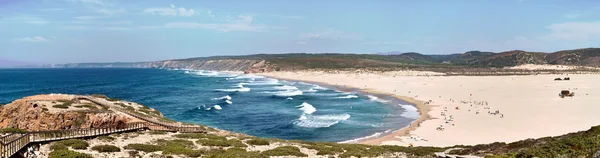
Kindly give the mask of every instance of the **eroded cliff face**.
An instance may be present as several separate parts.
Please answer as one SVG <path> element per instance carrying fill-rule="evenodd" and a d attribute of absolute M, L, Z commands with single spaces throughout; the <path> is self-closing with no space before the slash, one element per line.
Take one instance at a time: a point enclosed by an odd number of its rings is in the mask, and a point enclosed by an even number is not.
<path fill-rule="evenodd" d="M 267 65 L 264 60 L 240 59 L 183 59 L 181 60 L 171 60 L 148 62 L 124 63 L 87 63 L 65 64 L 43 65 L 37 67 L 54 68 L 163 68 L 167 69 L 170 68 L 189 69 L 202 70 L 225 71 L 244 71 L 253 72 L 266 71 Z"/>
<path fill-rule="evenodd" d="M 16 128 L 25 129 L 31 131 L 50 130 L 82 128 L 99 127 L 107 127 L 105 126 L 116 127 L 121 126 L 130 121 L 131 119 L 126 116 L 115 113 L 111 111 L 99 109 L 73 110 L 56 109 L 46 105 L 37 98 L 32 98 L 30 97 L 17 100 L 3 106 L 0 110 L 0 128 Z M 55 102 L 50 99 L 45 102 Z"/>
<path fill-rule="evenodd" d="M 190 69 L 203 70 L 226 71 L 246 71 L 250 68 L 254 67 L 261 62 L 264 63 L 264 61 L 258 60 L 248 60 L 226 59 L 220 60 L 171 60 L 167 61 L 151 62 L 149 67 L 158 68 L 179 68 Z"/>

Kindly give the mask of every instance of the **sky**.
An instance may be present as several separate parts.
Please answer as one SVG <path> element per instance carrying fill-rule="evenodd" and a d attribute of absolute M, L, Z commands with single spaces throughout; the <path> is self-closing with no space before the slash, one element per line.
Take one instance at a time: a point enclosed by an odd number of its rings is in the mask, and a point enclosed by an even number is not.
<path fill-rule="evenodd" d="M 223 0 L 217 1 L 197 0 L 0 0 L 0 63 L 25 63 L 48 64 L 91 62 L 117 62 L 150 61 L 196 57 L 266 53 L 371 53 L 397 51 L 402 52 L 417 52 L 425 54 L 441 54 L 462 53 L 472 50 L 499 52 L 513 50 L 552 52 L 560 50 L 594 47 L 600 46 L 600 2 L 593 0 L 432 0 L 425 1 L 409 0 L 306 0 L 298 1 L 262 0 Z"/>

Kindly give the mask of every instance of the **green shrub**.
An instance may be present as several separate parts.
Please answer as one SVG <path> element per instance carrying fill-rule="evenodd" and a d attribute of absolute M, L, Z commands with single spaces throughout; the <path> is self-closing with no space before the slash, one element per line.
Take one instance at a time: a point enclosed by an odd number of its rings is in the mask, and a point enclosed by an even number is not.
<path fill-rule="evenodd" d="M 211 139 L 201 139 L 196 142 L 198 143 L 207 146 L 212 146 L 227 147 L 231 146 L 236 147 L 247 147 L 247 145 L 243 144 L 240 140 L 234 139 L 229 140 Z"/>
<path fill-rule="evenodd" d="M 101 94 L 93 94 L 90 96 L 97 98 L 102 98 L 107 99 L 109 98 L 105 95 Z"/>
<path fill-rule="evenodd" d="M 109 98 L 105 100 L 109 101 L 121 101 L 121 99 L 117 98 Z"/>
<path fill-rule="evenodd" d="M 99 152 L 119 152 L 122 150 L 118 147 L 113 145 L 98 145 L 93 147 L 92 146 L 92 150 L 95 150 Z"/>
<path fill-rule="evenodd" d="M 98 109 L 95 105 L 87 104 L 83 104 L 85 105 L 80 105 L 83 107 L 94 110 L 97 109 Z"/>
<path fill-rule="evenodd" d="M 250 145 L 270 145 L 269 141 L 264 139 L 250 139 L 252 140 L 247 140 L 246 143 Z"/>
<path fill-rule="evenodd" d="M 73 151 L 69 150 L 56 150 L 49 153 L 49 158 L 94 158 L 90 155 Z"/>
<path fill-rule="evenodd" d="M 111 141 L 115 141 L 113 140 L 117 139 L 111 136 L 102 136 L 98 137 L 99 140 L 106 141 L 110 142 Z"/>
<path fill-rule="evenodd" d="M 161 117 L 160 120 L 162 121 L 169 122 L 173 122 L 171 123 L 177 122 L 173 120 L 165 117 Z"/>
<path fill-rule="evenodd" d="M 127 106 L 125 109 L 125 110 L 130 111 L 135 111 L 135 108 L 131 107 L 132 106 Z"/>
<path fill-rule="evenodd" d="M 162 151 L 163 150 L 161 146 L 156 145 L 144 144 L 129 144 L 123 148 L 128 149 L 135 150 L 139 151 L 148 152 Z"/>
<path fill-rule="evenodd" d="M 330 146 L 326 144 L 322 143 L 314 143 L 316 144 L 309 145 L 305 145 L 304 147 L 310 149 L 318 150 L 317 155 L 333 155 L 344 152 L 344 150 L 340 147 L 334 146 Z"/>
<path fill-rule="evenodd" d="M 59 143 L 53 143 L 50 147 L 51 150 L 68 150 L 68 147 L 63 144 Z"/>
<path fill-rule="evenodd" d="M 187 148 L 193 148 L 195 146 L 193 142 L 188 140 L 179 139 L 171 140 L 158 139 L 157 141 L 156 139 L 156 143 L 161 146 L 179 146 Z"/>
<path fill-rule="evenodd" d="M 168 132 L 160 131 L 150 131 L 149 134 L 156 135 L 166 135 L 167 133 Z"/>
<path fill-rule="evenodd" d="M 24 129 L 14 128 L 2 128 L 4 129 L 0 129 L 0 133 L 27 133 L 28 131 Z"/>
<path fill-rule="evenodd" d="M 198 157 L 202 155 L 203 153 L 203 151 L 199 150 L 194 150 L 180 146 L 165 146 L 163 149 L 163 154 L 178 155 L 185 155 L 189 157 Z"/>
<path fill-rule="evenodd" d="M 240 148 L 231 148 L 226 150 L 218 149 L 210 150 L 205 153 L 203 157 L 204 158 L 267 158 L 269 157 L 260 153 L 261 152 L 251 151 L 249 152 L 244 149 Z"/>
<path fill-rule="evenodd" d="M 262 152 L 265 156 L 295 156 L 302 157 L 306 157 L 309 156 L 301 152 L 299 148 L 294 146 L 282 146 L 273 149 Z"/>
<path fill-rule="evenodd" d="M 195 133 L 184 133 L 182 134 L 178 134 L 173 136 L 178 138 L 195 139 L 200 139 L 204 138 L 209 139 L 224 140 L 228 139 L 227 138 L 223 136 L 219 136 L 211 134 Z"/>
<path fill-rule="evenodd" d="M 55 143 L 58 143 L 63 144 L 63 145 L 72 147 L 74 149 L 87 149 L 87 148 L 89 145 L 86 141 L 78 139 L 69 139 L 67 140 L 62 140 Z"/>
<path fill-rule="evenodd" d="M 58 108 L 65 109 L 69 108 L 69 106 L 64 104 L 59 104 L 51 106 L 54 108 Z"/>

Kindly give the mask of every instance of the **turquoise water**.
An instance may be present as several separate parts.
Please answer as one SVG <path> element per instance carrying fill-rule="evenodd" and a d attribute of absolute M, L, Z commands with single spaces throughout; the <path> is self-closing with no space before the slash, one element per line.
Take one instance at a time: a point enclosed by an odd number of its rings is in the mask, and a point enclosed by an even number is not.
<path fill-rule="evenodd" d="M 317 141 L 345 141 L 372 136 L 400 129 L 410 124 L 418 114 L 412 105 L 396 105 L 406 103 L 381 96 L 380 98 L 359 92 L 342 92 L 329 87 L 306 83 L 273 79 L 254 75 L 240 75 L 206 71 L 146 69 L 0 69 L 0 104 L 6 104 L 16 99 L 31 95 L 53 93 L 84 94 L 104 94 L 110 97 L 137 102 L 159 110 L 167 117 L 179 121 L 197 123 L 232 131 L 263 137 Z"/>

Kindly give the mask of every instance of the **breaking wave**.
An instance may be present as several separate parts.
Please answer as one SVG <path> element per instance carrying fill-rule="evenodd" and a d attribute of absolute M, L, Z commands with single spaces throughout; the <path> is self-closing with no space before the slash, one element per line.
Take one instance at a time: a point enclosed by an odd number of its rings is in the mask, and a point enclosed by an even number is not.
<path fill-rule="evenodd" d="M 270 92 L 260 92 L 262 93 L 273 94 L 273 96 L 284 97 L 290 97 L 294 96 L 303 95 L 303 92 L 298 90 L 288 90 L 284 91 Z"/>
<path fill-rule="evenodd" d="M 371 135 L 359 138 L 338 142 L 341 143 L 355 143 L 361 140 L 373 138 L 375 138 L 387 133 L 392 132 L 392 130 L 387 130 L 383 132 L 377 132 Z"/>
<path fill-rule="evenodd" d="M 228 92 L 247 92 L 251 90 L 250 88 L 242 87 L 234 89 L 216 89 L 217 91 Z"/>
<path fill-rule="evenodd" d="M 325 115 L 316 115 L 318 116 L 312 115 L 302 114 L 299 118 L 293 121 L 293 124 L 301 127 L 310 128 L 323 128 L 330 127 L 342 121 L 346 120 L 350 118 L 350 114 L 345 114 Z"/>
<path fill-rule="evenodd" d="M 293 86 L 283 85 L 284 86 L 280 86 L 274 87 L 274 89 L 281 90 L 298 90 L 298 88 Z"/>
<path fill-rule="evenodd" d="M 217 98 L 213 98 L 212 100 L 232 100 L 232 98 L 228 95 L 225 96 Z"/>
<path fill-rule="evenodd" d="M 417 108 L 415 106 L 409 105 L 404 105 L 400 104 L 401 107 L 406 110 L 405 112 L 400 115 L 407 118 L 410 118 L 415 119 L 419 118 L 420 115 Z"/>
<path fill-rule="evenodd" d="M 300 108 L 298 109 L 303 111 L 303 114 L 311 114 L 315 112 L 316 112 L 316 107 L 315 109 L 312 105 L 305 102 L 301 104 L 302 105 L 295 106 Z"/>
<path fill-rule="evenodd" d="M 348 96 L 337 97 L 335 98 L 345 99 L 349 99 L 358 98 L 358 96 L 354 95 L 346 95 Z"/>
<path fill-rule="evenodd" d="M 366 96 L 370 99 L 368 100 L 384 103 L 389 102 L 389 101 L 381 99 L 375 96 L 369 95 Z"/>

